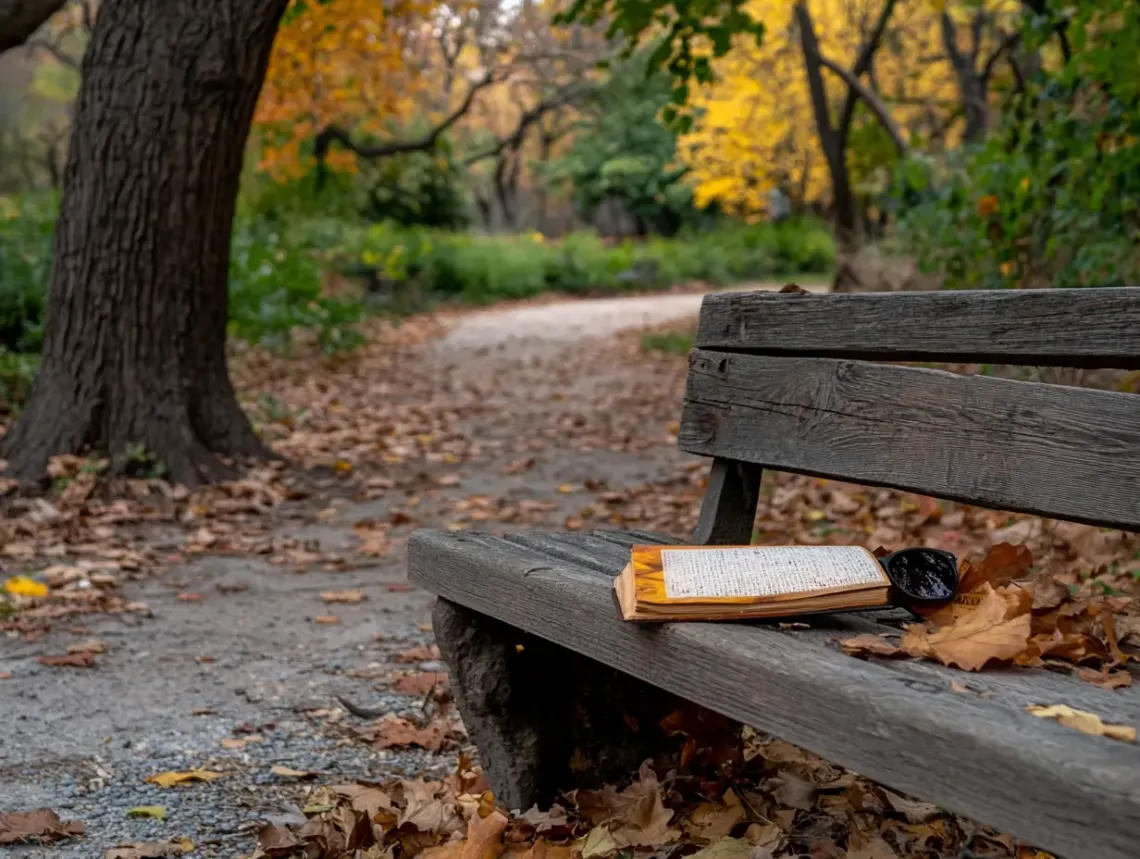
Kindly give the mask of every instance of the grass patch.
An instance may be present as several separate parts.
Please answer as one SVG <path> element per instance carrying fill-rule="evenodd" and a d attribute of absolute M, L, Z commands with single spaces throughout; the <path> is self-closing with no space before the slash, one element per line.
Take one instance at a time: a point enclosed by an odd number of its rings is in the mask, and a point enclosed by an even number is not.
<path fill-rule="evenodd" d="M 694 334 L 690 331 L 658 331 L 644 333 L 641 338 L 641 349 L 645 352 L 658 352 L 676 355 L 686 355 L 692 350 L 694 342 Z"/>

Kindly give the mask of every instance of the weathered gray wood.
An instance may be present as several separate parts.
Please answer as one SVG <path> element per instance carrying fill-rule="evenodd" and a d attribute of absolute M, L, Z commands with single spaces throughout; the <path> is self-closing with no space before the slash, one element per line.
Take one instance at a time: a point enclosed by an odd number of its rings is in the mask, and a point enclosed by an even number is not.
<path fill-rule="evenodd" d="M 829 359 L 768 357 L 695 350 L 692 356 L 678 446 L 690 452 L 751 462 L 767 467 L 902 489 L 979 505 L 1131 529 L 1140 528 L 1140 396 L 978 376 L 969 377 L 935 370 Z"/>
<path fill-rule="evenodd" d="M 751 463 L 715 458 L 712 464 L 698 522 L 691 541 L 696 545 L 750 545 L 754 527 L 762 474 L 762 469 Z"/>
<path fill-rule="evenodd" d="M 1140 833 L 1140 748 L 1082 734 L 1024 713 L 1028 704 L 1064 703 L 1098 713 L 1107 720 L 1140 725 L 1140 688 L 1111 692 L 1043 671 L 974 677 L 927 664 L 858 661 L 840 653 L 829 640 L 851 622 L 844 617 L 818 618 L 815 630 L 786 632 L 768 625 L 679 624 L 648 627 L 619 621 L 608 577 L 532 548 L 489 537 L 447 532 L 418 531 L 409 544 L 409 579 L 452 601 L 618 669 L 737 720 L 775 734 L 884 783 L 996 827 L 1070 859 L 1135 859 Z M 991 690 L 990 699 L 951 691 L 951 679 Z M 610 556 L 616 564 L 623 552 L 616 542 Z"/>
<path fill-rule="evenodd" d="M 773 355 L 798 355 L 908 361 L 961 361 L 1083 367 L 1140 368 L 1140 287 L 1125 288 L 915 292 L 814 295 L 753 292 L 709 294 L 703 301 L 696 340 L 697 347 L 730 351 L 747 351 Z"/>
<path fill-rule="evenodd" d="M 433 630 L 449 669 L 451 683 L 465 727 L 476 744 L 497 800 L 512 809 L 524 810 L 536 804 L 548 806 L 563 792 L 578 787 L 597 787 L 624 777 L 648 758 L 673 754 L 679 744 L 656 727 L 661 719 L 682 704 L 677 698 L 588 658 L 445 599 L 438 600 L 433 612 Z"/>

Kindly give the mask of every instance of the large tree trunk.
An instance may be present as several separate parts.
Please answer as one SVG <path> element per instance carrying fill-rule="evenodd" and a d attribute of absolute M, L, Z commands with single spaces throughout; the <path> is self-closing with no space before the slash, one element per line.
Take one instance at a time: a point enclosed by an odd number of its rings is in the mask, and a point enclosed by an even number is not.
<path fill-rule="evenodd" d="M 85 58 L 56 231 L 43 358 L 27 407 L 0 447 L 16 477 L 38 479 L 52 455 L 89 452 L 108 453 L 119 466 L 144 449 L 165 465 L 172 480 L 194 485 L 231 475 L 227 460 L 267 453 L 237 403 L 226 368 L 227 284 L 230 237 L 245 143 L 277 26 L 288 0 L 103 0 Z"/>

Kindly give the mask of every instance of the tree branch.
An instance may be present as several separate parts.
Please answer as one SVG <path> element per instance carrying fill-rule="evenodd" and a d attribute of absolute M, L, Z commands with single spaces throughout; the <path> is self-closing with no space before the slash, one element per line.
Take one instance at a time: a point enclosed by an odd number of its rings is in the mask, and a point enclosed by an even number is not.
<path fill-rule="evenodd" d="M 818 63 L 836 74 L 847 84 L 850 92 L 854 93 L 865 102 L 879 120 L 881 125 L 891 138 L 900 155 L 906 155 L 907 146 L 901 130 L 890 113 L 887 107 L 877 94 L 859 80 L 850 70 L 818 53 Z"/>
<path fill-rule="evenodd" d="M 594 88 L 592 83 L 580 80 L 570 85 L 523 112 L 515 129 L 511 134 L 499 140 L 490 148 L 468 157 L 465 161 L 465 165 L 470 166 L 486 159 L 498 157 L 504 150 L 518 148 L 530 127 L 548 113 L 569 105 L 589 94 Z"/>
<path fill-rule="evenodd" d="M 989 80 L 998 61 L 1008 52 L 1012 51 L 1021 40 L 1022 32 L 1019 30 L 1006 35 L 999 44 L 992 55 L 984 63 L 981 75 L 983 81 Z"/>
<path fill-rule="evenodd" d="M 465 115 L 473 105 L 477 93 L 495 81 L 494 75 L 490 71 L 469 89 L 461 104 L 437 125 L 424 135 L 413 140 L 395 141 L 372 145 L 357 144 L 346 131 L 336 126 L 327 127 L 317 135 L 314 145 L 314 155 L 318 163 L 318 169 L 322 171 L 331 144 L 336 141 L 359 157 L 369 160 L 377 160 L 399 154 L 431 150 L 435 147 L 441 136 Z"/>
<path fill-rule="evenodd" d="M 0 54 L 27 41 L 42 24 L 64 5 L 65 0 L 0 0 Z"/>
<path fill-rule="evenodd" d="M 859 54 L 851 71 L 857 79 L 869 71 L 896 5 L 896 0 L 886 0 L 878 18 L 869 36 L 861 46 Z M 839 138 L 845 146 L 854 116 L 854 111 L 857 99 L 854 89 L 849 89 L 843 107 L 839 124 Z"/>

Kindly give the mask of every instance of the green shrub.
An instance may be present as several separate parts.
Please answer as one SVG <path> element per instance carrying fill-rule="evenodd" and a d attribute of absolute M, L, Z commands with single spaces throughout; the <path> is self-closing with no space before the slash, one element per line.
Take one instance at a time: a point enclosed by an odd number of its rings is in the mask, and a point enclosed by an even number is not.
<path fill-rule="evenodd" d="M 46 288 L 50 273 L 54 222 L 58 204 L 54 195 L 29 195 L 17 198 L 0 197 L 0 348 L 12 353 L 37 353 L 42 343 Z"/>
<path fill-rule="evenodd" d="M 791 275 L 830 272 L 836 255 L 830 232 L 817 221 L 805 220 L 778 224 L 728 225 L 714 230 L 684 234 L 674 239 L 655 238 L 643 243 L 629 240 L 609 245 L 593 233 L 574 233 L 554 242 L 539 236 L 489 236 L 406 229 L 390 224 L 378 224 L 359 234 L 359 243 L 350 248 L 347 269 L 357 262 L 381 281 L 394 285 L 413 283 L 427 296 L 476 303 L 531 297 L 549 291 L 573 294 L 611 293 L 639 289 L 664 288 L 697 280 L 719 285 Z"/>
<path fill-rule="evenodd" d="M 321 273 L 314 260 L 302 251 L 285 246 L 276 232 L 265 225 L 241 225 L 234 233 L 231 250 L 229 304 L 229 330 L 232 335 L 250 343 L 275 348 L 288 348 L 294 329 L 305 329 L 314 334 L 323 351 L 330 353 L 354 348 L 362 342 L 362 336 L 355 326 L 363 317 L 362 302 L 322 295 Z"/>

